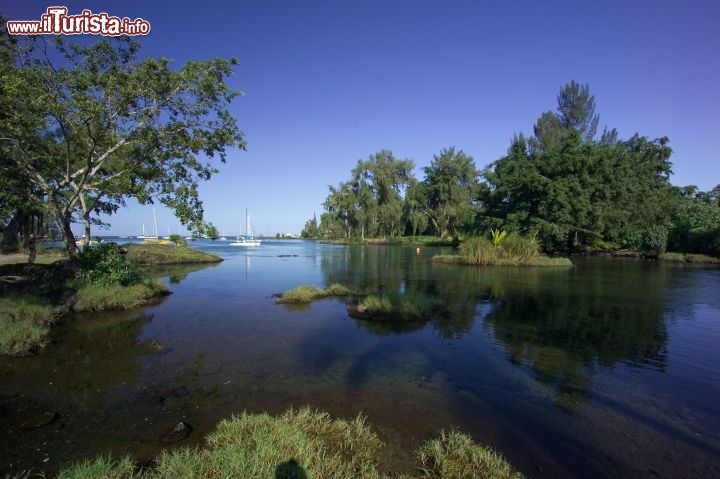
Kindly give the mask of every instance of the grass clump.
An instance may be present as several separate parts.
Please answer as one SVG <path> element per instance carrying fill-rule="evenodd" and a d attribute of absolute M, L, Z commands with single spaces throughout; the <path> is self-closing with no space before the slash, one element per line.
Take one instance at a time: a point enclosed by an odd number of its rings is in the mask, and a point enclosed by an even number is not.
<path fill-rule="evenodd" d="M 99 311 L 113 309 L 128 309 L 144 305 L 153 298 L 168 294 L 169 290 L 163 282 L 157 279 L 153 279 L 127 286 L 119 284 L 85 283 L 80 286 L 77 292 L 73 309 L 77 311 Z"/>
<path fill-rule="evenodd" d="M 476 478 L 509 479 L 522 479 L 522 474 L 513 471 L 510 465 L 498 454 L 491 449 L 474 444 L 470 437 L 457 431 L 446 433 L 442 430 L 440 438 L 427 442 L 418 449 L 417 456 L 422 464 L 423 477 L 427 479 L 459 479 Z"/>
<path fill-rule="evenodd" d="M 276 301 L 277 303 L 292 304 L 296 304 L 309 303 L 315 300 L 333 296 L 347 296 L 352 294 L 351 290 L 340 284 L 334 283 L 324 289 L 322 289 L 316 286 L 303 284 L 283 293 Z"/>
<path fill-rule="evenodd" d="M 471 237 L 461 244 L 460 248 L 465 264 L 477 265 L 482 266 L 494 264 L 498 258 L 498 248 L 493 246 L 492 242 L 483 237 Z"/>
<path fill-rule="evenodd" d="M 27 295 L 18 295 L 0 298 L 0 354 L 9 355 L 22 355 L 40 349 L 45 346 L 46 338 L 49 332 L 49 326 L 57 317 L 52 307 L 36 297 Z"/>
<path fill-rule="evenodd" d="M 348 309 L 350 316 L 363 319 L 402 321 L 417 321 L 427 319 L 439 310 L 442 303 L 437 299 L 418 292 L 408 291 L 403 293 L 395 292 L 366 296 L 359 304 Z"/>
<path fill-rule="evenodd" d="M 352 420 L 333 420 L 328 414 L 304 407 L 298 410 L 290 410 L 279 416 L 244 413 L 220 422 L 217 429 L 208 436 L 205 448 L 183 448 L 163 452 L 156 460 L 153 468 L 140 471 L 126 458 L 119 461 L 103 458 L 82 462 L 62 469 L 59 479 L 91 478 L 133 479 L 196 478 L 217 479 L 231 477 L 252 479 L 267 478 L 360 479 L 386 479 L 390 477 L 379 472 L 379 462 L 384 445 L 360 415 Z M 404 479 L 454 479 L 479 478 L 522 479 L 521 474 L 513 473 L 510 466 L 498 453 L 475 444 L 466 435 L 453 431 L 423 445 L 416 451 L 416 458 L 422 464 L 420 476 L 400 476 Z"/>

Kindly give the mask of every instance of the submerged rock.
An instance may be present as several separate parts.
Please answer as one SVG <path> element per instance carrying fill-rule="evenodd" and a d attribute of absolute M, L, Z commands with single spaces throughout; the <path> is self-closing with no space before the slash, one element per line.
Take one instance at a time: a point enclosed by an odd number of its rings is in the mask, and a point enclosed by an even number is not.
<path fill-rule="evenodd" d="M 185 439 L 192 433 L 193 429 L 191 425 L 180 420 L 174 427 L 162 436 L 161 441 L 165 444 L 171 444 Z"/>

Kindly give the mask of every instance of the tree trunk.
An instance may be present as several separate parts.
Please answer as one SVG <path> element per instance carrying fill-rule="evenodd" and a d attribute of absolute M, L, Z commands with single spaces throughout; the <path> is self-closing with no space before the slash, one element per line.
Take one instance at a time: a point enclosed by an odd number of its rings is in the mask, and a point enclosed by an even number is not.
<path fill-rule="evenodd" d="M 77 246 L 74 235 L 71 228 L 72 221 L 71 220 L 71 212 L 66 212 L 51 201 L 49 201 L 51 210 L 55 217 L 62 234 L 68 256 L 71 260 L 77 256 L 78 252 Z"/>

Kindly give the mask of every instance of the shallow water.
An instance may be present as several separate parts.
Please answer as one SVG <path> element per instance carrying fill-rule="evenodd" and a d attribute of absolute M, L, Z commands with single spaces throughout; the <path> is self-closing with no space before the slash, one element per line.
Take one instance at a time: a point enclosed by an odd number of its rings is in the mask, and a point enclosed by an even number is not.
<path fill-rule="evenodd" d="M 498 449 L 528 477 L 720 477 L 720 270 L 615 259 L 576 259 L 574 269 L 478 268 L 432 264 L 427 260 L 444 249 L 373 246 L 338 246 L 287 240 L 269 241 L 259 248 L 233 248 L 221 242 L 200 241 L 196 244 L 225 258 L 218 266 L 167 269 L 162 273 L 175 293 L 157 305 L 130 312 L 84 315 L 69 319 L 57 328 L 52 344 L 39 356 L 6 360 L 0 366 L 0 474 L 31 468 L 55 472 L 61 463 L 104 453 L 147 461 L 164 447 L 160 439 L 179 419 L 192 424 L 194 433 L 178 445 L 199 443 L 218 421 L 242 410 L 278 412 L 307 403 L 342 418 L 364 413 L 389 446 L 386 459 L 394 470 L 407 470 L 410 451 L 443 428 L 455 427 Z M 425 324 L 387 325 L 350 319 L 343 301 L 330 298 L 302 308 L 276 305 L 272 295 L 306 282 L 323 286 L 333 281 L 364 291 L 418 291 L 440 298 L 447 312 L 440 318 Z"/>

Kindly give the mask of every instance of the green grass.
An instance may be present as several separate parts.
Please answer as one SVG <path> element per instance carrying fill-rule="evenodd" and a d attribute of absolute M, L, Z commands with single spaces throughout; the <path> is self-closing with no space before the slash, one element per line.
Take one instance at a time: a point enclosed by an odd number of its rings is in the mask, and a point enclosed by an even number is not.
<path fill-rule="evenodd" d="M 417 456 L 422 464 L 425 479 L 456 479 L 479 478 L 506 479 L 522 479 L 522 475 L 513 471 L 511 467 L 502 457 L 491 449 L 474 444 L 470 437 L 454 430 L 447 434 L 443 431 L 440 438 L 428 442 L 418 449 Z"/>
<path fill-rule="evenodd" d="M 304 284 L 283 293 L 276 301 L 277 303 L 292 304 L 306 304 L 318 299 L 334 296 L 347 296 L 353 294 L 351 290 L 340 284 L 334 283 L 323 290 L 317 286 Z"/>
<path fill-rule="evenodd" d="M 541 255 L 538 243 L 534 238 L 526 238 L 511 232 L 498 246 L 494 246 L 490 240 L 483 237 L 471 237 L 460 245 L 460 255 L 437 255 L 432 257 L 431 262 L 447 264 L 458 264 L 482 266 L 545 266 L 549 267 L 572 266 L 571 260 L 564 258 L 553 258 Z"/>
<path fill-rule="evenodd" d="M 0 354 L 9 355 L 20 355 L 44 347 L 49 330 L 49 325 L 57 318 L 53 308 L 42 300 L 33 296 L 25 295 L 14 295 L 0 298 Z"/>
<path fill-rule="evenodd" d="M 189 247 L 178 245 L 127 244 L 123 246 L 128 250 L 127 257 L 142 265 L 158 265 L 179 264 L 202 263 L 212 263 L 221 262 L 222 258 L 217 255 L 200 251 Z"/>
<path fill-rule="evenodd" d="M 715 264 L 720 263 L 720 259 L 711 256 L 700 254 L 694 254 L 678 253 L 671 252 L 662 254 L 658 257 L 661 261 L 672 262 L 706 263 Z"/>
<path fill-rule="evenodd" d="M 138 284 L 127 286 L 116 284 L 106 285 L 94 283 L 85 283 L 78 289 L 73 307 L 74 311 L 99 311 L 113 309 L 129 309 L 143 305 L 153 298 L 168 294 L 168 288 L 161 280 L 145 280 Z"/>
<path fill-rule="evenodd" d="M 358 305 L 348 309 L 349 314 L 354 317 L 362 319 L 401 321 L 416 321 L 428 319 L 439 310 L 442 304 L 438 299 L 416 292 L 409 291 L 404 293 L 394 292 L 366 296 Z"/>
<path fill-rule="evenodd" d="M 326 413 L 305 408 L 290 410 L 279 416 L 244 413 L 220 422 L 217 428 L 208 438 L 204 448 L 181 448 L 161 453 L 152 469 L 140 470 L 133 467 L 128 458 L 117 461 L 102 457 L 65 467 L 58 477 L 62 479 L 81 478 L 133 479 L 142 477 L 148 479 L 232 478 L 260 479 L 270 478 L 357 479 L 391 479 L 379 471 L 384 445 L 360 415 L 352 420 L 333 419 Z M 521 475 L 512 472 L 510 465 L 500 456 L 491 450 L 477 445 L 466 435 L 453 431 L 421 446 L 416 454 L 421 470 L 418 476 L 400 476 L 405 479 L 439 479 L 476 478 L 521 479 Z"/>

